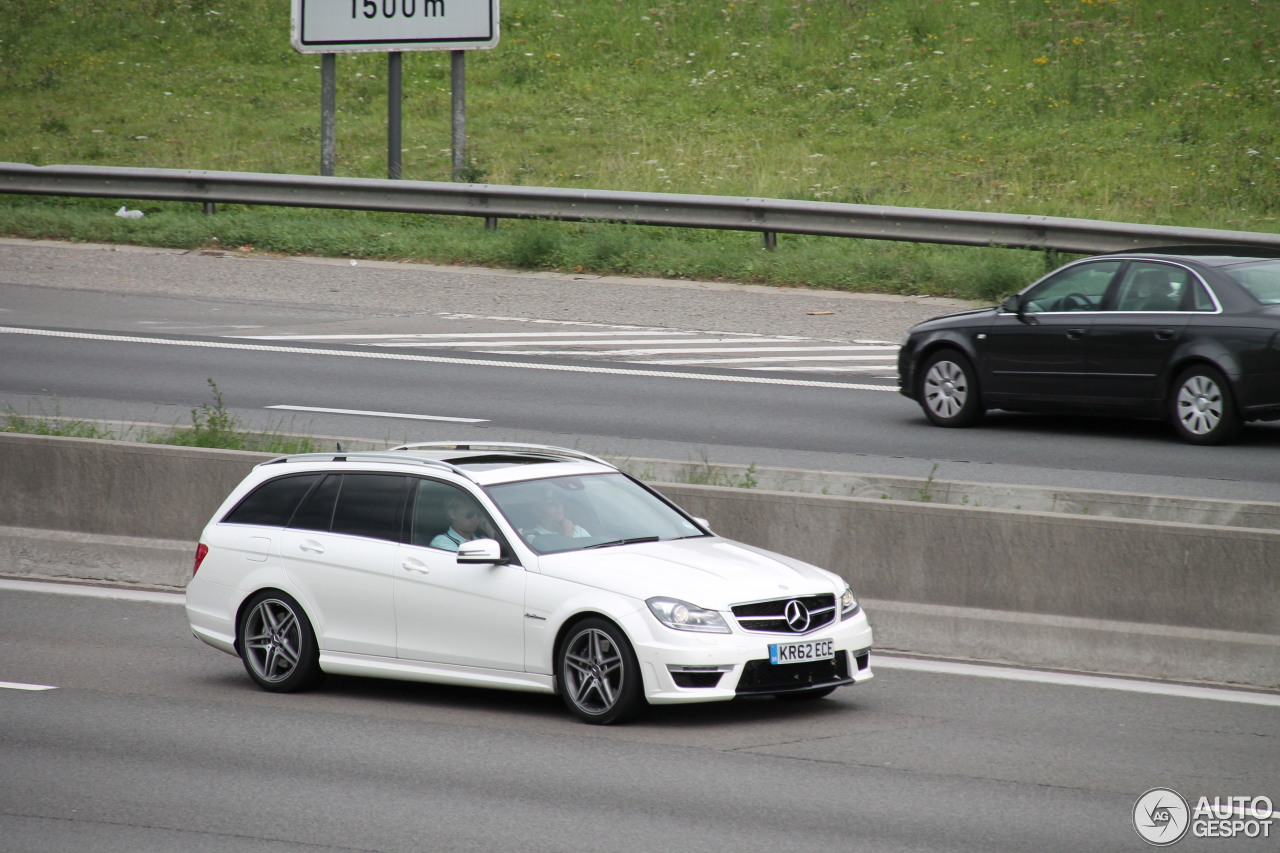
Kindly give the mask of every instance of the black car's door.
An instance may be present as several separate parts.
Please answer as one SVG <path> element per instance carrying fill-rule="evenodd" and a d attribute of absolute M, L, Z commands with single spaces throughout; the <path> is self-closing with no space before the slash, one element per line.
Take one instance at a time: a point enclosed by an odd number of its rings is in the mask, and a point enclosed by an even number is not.
<path fill-rule="evenodd" d="M 1150 409 L 1158 404 L 1161 393 L 1160 377 L 1186 331 L 1194 304 L 1194 274 L 1184 267 L 1153 261 L 1132 261 L 1122 273 L 1107 310 L 1097 315 L 1088 341 L 1093 403 L 1119 409 Z"/>
<path fill-rule="evenodd" d="M 998 312 L 988 329 L 974 342 L 980 355 L 983 396 L 988 405 L 1015 408 L 1020 404 L 1083 402 L 1091 394 L 1087 348 L 1089 335 L 1102 306 L 1105 293 L 1123 262 L 1109 260 L 1080 262 L 1063 269 L 1033 286 L 1019 297 L 1020 312 Z"/>

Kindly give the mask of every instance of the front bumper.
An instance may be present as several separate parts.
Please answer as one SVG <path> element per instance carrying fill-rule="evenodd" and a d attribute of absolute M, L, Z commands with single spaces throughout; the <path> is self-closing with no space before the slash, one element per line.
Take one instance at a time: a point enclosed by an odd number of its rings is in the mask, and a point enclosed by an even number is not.
<path fill-rule="evenodd" d="M 873 633 L 861 610 L 851 617 L 804 635 L 746 632 L 735 626 L 732 634 L 699 634 L 664 630 L 632 635 L 644 682 L 646 697 L 650 704 L 673 704 L 731 700 L 740 696 L 792 693 L 864 682 L 874 676 L 869 664 Z M 836 656 L 831 660 L 791 664 L 770 665 L 768 645 L 800 639 L 832 639 Z"/>

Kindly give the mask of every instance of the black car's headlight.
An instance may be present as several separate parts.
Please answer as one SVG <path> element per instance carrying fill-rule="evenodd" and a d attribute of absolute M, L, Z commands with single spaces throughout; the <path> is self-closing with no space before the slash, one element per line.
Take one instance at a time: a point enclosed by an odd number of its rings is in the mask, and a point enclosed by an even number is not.
<path fill-rule="evenodd" d="M 670 628 L 677 630 L 710 633 L 730 633 L 730 629 L 719 612 L 698 607 L 690 603 L 675 599 L 660 597 L 650 598 L 646 603 L 653 614 L 661 623 Z"/>
<path fill-rule="evenodd" d="M 840 599 L 840 607 L 841 619 L 849 618 L 859 612 L 860 607 L 850 586 L 846 585 Z"/>

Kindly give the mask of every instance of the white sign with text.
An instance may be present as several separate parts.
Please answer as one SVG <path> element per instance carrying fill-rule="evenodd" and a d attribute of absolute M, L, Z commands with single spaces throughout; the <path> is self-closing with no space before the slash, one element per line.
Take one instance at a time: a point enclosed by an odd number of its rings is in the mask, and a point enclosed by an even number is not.
<path fill-rule="evenodd" d="M 291 42 L 294 48 L 303 53 L 384 52 L 483 49 L 495 47 L 499 36 L 499 0 L 292 0 Z"/>

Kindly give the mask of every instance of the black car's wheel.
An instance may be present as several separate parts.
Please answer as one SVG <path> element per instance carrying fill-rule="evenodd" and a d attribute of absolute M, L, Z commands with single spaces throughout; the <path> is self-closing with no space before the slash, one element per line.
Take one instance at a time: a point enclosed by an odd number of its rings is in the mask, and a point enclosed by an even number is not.
<path fill-rule="evenodd" d="M 1184 371 L 1174 383 L 1170 401 L 1172 422 L 1181 439 L 1194 444 L 1205 445 L 1221 444 L 1236 438 L 1243 424 L 1235 405 L 1229 383 L 1219 371 L 1206 365 L 1196 365 Z"/>
<path fill-rule="evenodd" d="M 936 425 L 947 427 L 964 427 L 976 424 L 984 413 L 979 398 L 975 372 L 967 358 L 954 350 L 941 350 L 930 355 L 922 365 L 918 399 L 926 416 Z"/>
<path fill-rule="evenodd" d="M 313 686 L 323 677 L 319 665 L 319 651 L 313 630 L 304 612 L 294 599 L 282 592 L 263 592 L 253 597 L 243 611 L 238 630 L 238 648 L 248 675 L 263 689 L 272 692 L 293 692 Z"/>
<path fill-rule="evenodd" d="M 620 721 L 637 713 L 643 703 L 641 674 L 631 645 L 620 629 L 609 621 L 590 617 L 575 625 L 568 634 L 558 653 L 557 670 L 560 691 L 568 708 L 583 721 L 594 724 L 604 725 Z"/>

